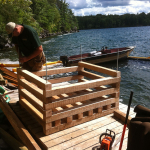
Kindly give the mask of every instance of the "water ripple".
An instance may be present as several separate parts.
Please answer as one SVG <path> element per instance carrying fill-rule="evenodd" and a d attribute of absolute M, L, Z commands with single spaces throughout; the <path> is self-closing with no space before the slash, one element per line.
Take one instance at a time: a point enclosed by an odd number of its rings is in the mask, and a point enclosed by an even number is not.
<path fill-rule="evenodd" d="M 131 46 L 136 46 L 135 50 L 129 55 L 133 56 L 146 57 L 150 57 L 150 52 L 149 48 L 150 40 L 150 25 L 145 27 L 115 28 L 104 29 L 82 30 L 78 33 L 68 34 L 51 38 L 42 39 L 42 44 L 47 57 L 47 61 L 58 61 L 60 56 L 65 55 L 69 56 L 72 55 L 80 54 L 80 49 L 82 46 L 82 53 L 89 52 L 95 50 L 100 50 L 102 46 L 106 46 L 109 48 L 113 48 Z M 146 106 L 150 108 L 150 61 L 126 60 L 128 61 L 119 62 L 119 71 L 121 71 L 120 101 L 126 104 L 128 104 L 130 94 L 131 90 L 134 92 L 132 106 L 136 106 L 137 104 L 141 104 Z M 19 59 L 17 55 L 12 51 L 4 51 L 0 53 L 0 58 L 3 63 L 5 61 L 1 59 L 5 59 L 9 62 L 11 61 L 13 62 Z M 109 64 L 103 64 L 102 66 L 113 69 L 117 70 L 117 63 L 116 62 Z M 71 73 L 66 74 L 62 74 L 58 76 L 61 76 L 67 76 Z M 56 76 L 51 76 L 51 78 L 58 77 Z"/>

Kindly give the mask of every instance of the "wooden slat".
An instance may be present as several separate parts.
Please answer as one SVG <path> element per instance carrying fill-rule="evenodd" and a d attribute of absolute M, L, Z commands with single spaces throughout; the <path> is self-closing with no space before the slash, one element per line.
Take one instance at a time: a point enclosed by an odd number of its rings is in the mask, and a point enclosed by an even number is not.
<path fill-rule="evenodd" d="M 3 112 L 11 124 L 18 135 L 22 141 L 28 148 L 28 149 L 33 150 L 41 150 L 41 149 L 37 144 L 28 131 L 21 122 L 9 106 L 5 101 L 1 95 L 0 100 L 0 107 Z"/>
<path fill-rule="evenodd" d="M 114 117 L 115 117 L 123 121 L 124 122 L 125 122 L 126 114 L 123 112 L 119 110 L 115 110 L 117 111 L 114 111 Z M 133 118 L 129 116 L 127 122 L 128 126 L 130 124 L 130 120 Z"/>
<path fill-rule="evenodd" d="M 83 92 L 80 94 L 76 94 L 75 96 L 69 97 L 66 99 L 59 100 L 55 100 L 53 103 L 45 104 L 45 108 L 46 110 L 57 107 L 61 106 L 60 107 L 64 106 L 68 104 L 73 104 L 77 102 L 80 102 L 91 99 L 98 97 L 100 97 L 104 95 L 107 95 L 117 92 L 115 88 L 109 88 L 105 90 L 98 90 L 90 92 L 87 92 L 83 93 Z"/>
<path fill-rule="evenodd" d="M 94 71 L 95 71 L 109 75 L 113 77 L 120 77 L 121 75 L 120 76 L 120 71 L 117 71 L 103 67 L 91 64 L 84 62 L 79 62 L 78 65 L 85 68 L 90 69 Z"/>
<path fill-rule="evenodd" d="M 28 148 L 21 143 L 12 136 L 7 132 L 1 128 L 0 129 L 0 135 L 1 137 L 12 149 L 17 150 L 28 150 Z"/>
<path fill-rule="evenodd" d="M 106 111 L 101 112 L 103 113 L 97 113 L 94 115 L 85 117 L 81 119 L 75 120 L 74 119 L 71 123 L 67 124 L 61 124 L 58 129 L 58 127 L 55 128 L 55 127 L 51 129 L 49 129 L 44 132 L 45 134 L 46 135 L 54 133 L 68 128 L 78 125 L 82 123 L 84 123 L 97 118 L 107 115 L 114 112 L 115 109 L 116 111 L 116 108 L 111 109 Z"/>
<path fill-rule="evenodd" d="M 19 92 L 21 96 L 25 98 L 25 99 L 29 101 L 29 103 L 30 103 L 37 109 L 42 113 L 43 113 L 43 108 L 42 110 L 43 106 L 43 103 L 32 94 L 25 89 L 20 89 Z"/>
<path fill-rule="evenodd" d="M 92 73 L 91 73 L 87 71 L 83 70 L 84 71 L 79 71 L 79 75 L 82 75 L 88 78 L 93 79 L 98 79 L 103 78 L 105 77 Z"/>
<path fill-rule="evenodd" d="M 43 91 L 36 86 L 24 79 L 20 79 L 22 80 L 18 80 L 19 86 L 21 86 L 27 90 L 31 92 L 33 92 L 31 93 L 39 99 L 39 100 L 43 101 Z"/>
<path fill-rule="evenodd" d="M 30 104 L 27 100 L 23 99 L 20 99 L 19 102 L 22 106 L 23 107 L 37 120 L 42 126 L 43 124 L 43 114 L 42 114 Z"/>
<path fill-rule="evenodd" d="M 49 80 L 48 81 L 53 84 L 63 82 L 74 80 L 82 79 L 85 78 L 81 75 L 74 75 L 76 76 L 71 76 L 58 78 L 53 79 Z"/>
<path fill-rule="evenodd" d="M 58 87 L 51 89 L 53 90 L 48 91 L 45 93 L 44 94 L 45 97 L 50 97 L 55 95 L 59 95 L 65 93 L 69 93 L 77 91 L 80 91 L 88 88 L 92 88 L 104 85 L 112 84 L 113 83 L 120 82 L 121 78 L 120 77 L 116 78 L 108 77 L 107 78 L 99 79 L 97 79 L 90 81 L 78 83 L 64 86 L 60 88 Z"/>
<path fill-rule="evenodd" d="M 0 67 L 0 70 L 4 71 L 4 73 L 10 76 L 15 78 L 16 80 L 17 78 L 17 74 L 16 74 L 13 72 L 3 67 Z"/>
<path fill-rule="evenodd" d="M 108 87 L 102 85 L 102 86 L 94 88 L 97 89 L 104 89 Z M 90 80 L 85 79 L 81 79 L 80 82 L 85 82 Z"/>
<path fill-rule="evenodd" d="M 71 67 L 59 68 L 51 69 L 47 70 L 47 75 L 51 75 L 63 73 L 74 72 L 79 71 L 83 69 L 84 68 L 80 67 L 74 66 L 76 67 Z M 46 76 L 46 71 L 37 71 L 39 72 L 34 72 L 35 75 L 40 76 Z"/>
<path fill-rule="evenodd" d="M 30 72 L 26 70 L 22 69 L 17 69 L 18 76 L 19 75 L 21 75 L 22 76 L 29 81 L 35 84 L 39 87 L 44 90 L 49 89 L 50 91 L 51 87 L 51 83 L 50 83 L 45 80 Z"/>
<path fill-rule="evenodd" d="M 118 101 L 118 98 L 112 98 L 102 101 L 99 102 L 98 100 L 95 102 L 89 102 L 88 105 L 83 105 L 83 106 L 78 108 L 77 106 L 77 108 L 73 108 L 69 110 L 62 113 L 62 111 L 59 113 L 55 114 L 54 113 L 52 117 L 48 118 L 47 117 L 46 123 L 56 120 L 58 120 L 62 118 L 66 118 L 66 117 L 74 115 L 80 113 L 88 111 L 92 109 L 98 108 L 100 107 L 114 103 Z"/>
<path fill-rule="evenodd" d="M 4 75 L 6 76 L 3 76 L 4 78 L 10 81 L 16 83 L 14 84 L 18 84 L 18 83 L 17 79 L 9 76 Z"/>

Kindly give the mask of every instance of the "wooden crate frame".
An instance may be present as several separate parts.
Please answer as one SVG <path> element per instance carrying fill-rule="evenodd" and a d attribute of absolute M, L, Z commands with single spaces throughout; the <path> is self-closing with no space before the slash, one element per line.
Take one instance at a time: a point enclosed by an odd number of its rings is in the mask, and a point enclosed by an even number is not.
<path fill-rule="evenodd" d="M 32 73 L 24 69 L 17 69 L 18 81 L 19 99 L 19 103 L 42 125 L 44 134 L 48 135 L 67 128 L 89 121 L 97 118 L 114 112 L 114 110 L 118 109 L 119 105 L 119 93 L 120 89 L 121 73 L 118 71 L 91 64 L 84 62 L 79 62 L 77 66 L 74 67 L 58 68 L 47 70 L 47 75 L 51 75 L 63 73 L 74 72 L 78 72 L 78 75 L 71 76 L 53 79 L 47 81 L 42 78 L 41 77 L 46 75 L 46 71 L 40 71 Z M 77 83 L 56 87 L 52 87 L 52 84 L 63 82 L 71 80 L 77 80 Z M 110 77 L 101 76 L 84 70 L 85 68 L 101 73 L 105 74 Z M 84 77 L 91 79 L 89 80 L 85 79 Z"/>

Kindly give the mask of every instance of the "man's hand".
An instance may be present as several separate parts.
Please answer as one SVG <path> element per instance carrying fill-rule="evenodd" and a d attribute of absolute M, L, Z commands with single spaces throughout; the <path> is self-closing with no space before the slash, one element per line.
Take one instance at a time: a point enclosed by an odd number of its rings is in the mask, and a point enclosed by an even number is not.
<path fill-rule="evenodd" d="M 28 61 L 29 59 L 26 57 L 20 57 L 19 60 L 20 63 L 23 63 Z"/>
<path fill-rule="evenodd" d="M 32 54 L 27 57 L 23 56 L 20 55 L 19 60 L 20 63 L 22 63 L 26 62 L 39 55 L 43 50 L 42 45 L 38 47 Z"/>

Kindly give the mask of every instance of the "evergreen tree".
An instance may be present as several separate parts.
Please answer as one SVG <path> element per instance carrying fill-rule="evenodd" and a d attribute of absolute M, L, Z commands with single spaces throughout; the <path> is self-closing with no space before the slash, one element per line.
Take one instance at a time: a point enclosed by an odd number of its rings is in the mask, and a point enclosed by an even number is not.
<path fill-rule="evenodd" d="M 6 34 L 5 27 L 6 23 L 11 22 L 15 22 L 19 24 L 25 23 L 23 24 L 28 24 L 36 28 L 39 27 L 37 22 L 33 19 L 32 8 L 31 10 L 30 6 L 32 2 L 29 0 L 1 0 L 0 3 L 0 34 Z"/>
<path fill-rule="evenodd" d="M 86 29 L 109 28 L 122 27 L 126 27 L 143 26 L 150 26 L 150 13 L 146 14 L 143 12 L 139 14 L 132 14 L 116 15 L 106 15 L 98 14 L 95 16 L 89 15 L 91 16 L 82 16 L 84 17 L 78 16 L 76 17 L 78 21 L 79 25 L 79 29 Z"/>

